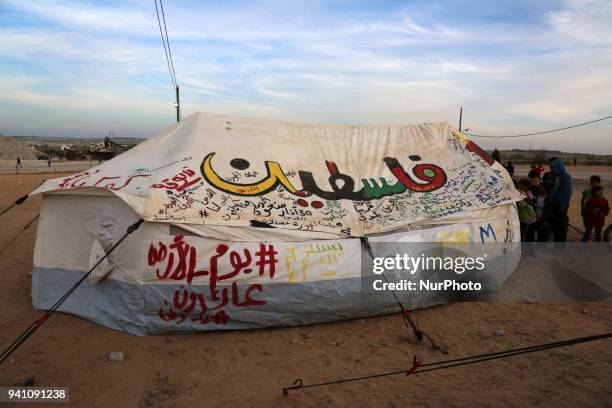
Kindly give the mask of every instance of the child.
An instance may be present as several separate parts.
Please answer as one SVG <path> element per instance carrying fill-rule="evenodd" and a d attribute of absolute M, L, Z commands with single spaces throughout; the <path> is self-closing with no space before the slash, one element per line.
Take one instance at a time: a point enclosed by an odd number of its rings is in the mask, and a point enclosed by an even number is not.
<path fill-rule="evenodd" d="M 534 177 L 538 177 L 539 179 L 539 174 L 538 174 L 536 169 L 536 165 L 531 165 L 530 170 L 528 173 L 528 178 L 531 179 Z"/>
<path fill-rule="evenodd" d="M 533 206 L 534 200 L 535 198 L 530 190 L 531 186 L 529 180 L 523 179 L 518 183 L 518 189 L 527 196 L 522 200 L 516 203 L 520 222 L 522 241 L 527 242 L 534 242 L 535 234 L 537 228 L 536 221 L 537 223 L 536 213 Z"/>
<path fill-rule="evenodd" d="M 601 178 L 595 174 L 590 177 L 590 187 L 584 190 L 583 189 L 581 200 L 581 214 L 583 218 L 583 224 L 586 230 L 586 221 L 584 211 L 586 201 L 591 198 L 593 189 L 599 186 L 601 182 Z"/>
<path fill-rule="evenodd" d="M 530 171 L 529 179 L 530 185 L 531 183 L 531 187 L 530 189 L 535 198 L 539 195 L 542 189 L 542 184 L 540 178 L 540 176 L 536 174 L 538 173 L 533 173 L 533 175 Z"/>
<path fill-rule="evenodd" d="M 592 189 L 591 196 L 585 203 L 583 211 L 585 223 L 585 232 L 581 242 L 587 242 L 589 239 L 592 231 L 595 230 L 595 242 L 601 242 L 601 231 L 604 224 L 605 217 L 609 214 L 609 205 L 607 200 L 603 196 L 603 189 L 600 185 Z"/>
<path fill-rule="evenodd" d="M 549 208 L 550 206 L 547 199 L 548 192 L 544 184 L 540 182 L 539 176 L 531 179 L 532 188 L 531 190 L 535 197 L 534 203 L 534 207 L 536 214 L 537 224 L 537 242 L 546 242 L 549 240 L 550 232 Z"/>
<path fill-rule="evenodd" d="M 590 178 L 590 187 L 586 189 L 582 192 L 581 205 L 581 209 L 584 209 L 584 206 L 587 200 L 591 198 L 593 189 L 599 187 L 601 184 L 601 180 L 600 176 L 594 175 L 593 174 Z"/>
<path fill-rule="evenodd" d="M 535 196 L 533 191 L 531 182 L 529 180 L 525 179 L 521 179 L 518 184 L 518 188 L 524 195 L 525 193 L 527 203 L 533 206 L 535 201 Z"/>

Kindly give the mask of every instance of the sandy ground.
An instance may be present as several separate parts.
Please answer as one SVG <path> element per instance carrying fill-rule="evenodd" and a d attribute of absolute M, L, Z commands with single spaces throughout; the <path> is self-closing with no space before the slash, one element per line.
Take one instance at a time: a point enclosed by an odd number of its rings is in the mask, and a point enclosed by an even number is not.
<path fill-rule="evenodd" d="M 612 331 L 612 305 L 599 303 L 549 304 L 518 303 L 512 304 L 455 303 L 414 313 L 422 327 L 448 348 L 450 355 L 445 356 L 425 345 L 418 345 L 397 315 L 295 328 L 182 335 L 165 335 L 134 337 L 64 314 L 56 314 L 0 368 L 0 386 L 28 383 L 43 386 L 70 386 L 71 406 L 87 407 L 278 406 L 286 407 L 354 406 L 363 407 L 438 406 L 612 406 L 612 340 L 602 341 L 408 377 L 402 375 L 352 383 L 295 391 L 283 398 L 282 389 L 299 377 L 309 383 L 409 368 L 414 354 L 426 362 Z M 0 254 L 0 299 L 4 300 L 0 319 L 0 347 L 4 348 L 41 313 L 31 309 L 30 276 L 36 228 L 34 224 Z M 33 197 L 1 218 L 0 249 L 40 210 L 40 197 Z M 30 191 L 49 175 L 26 174 L 0 176 L 0 208 L 5 208 L 17 197 Z M 126 354 L 125 362 L 108 362 L 107 353 L 120 350 Z M 587 180 L 576 180 L 576 192 L 586 186 Z M 581 225 L 573 209 L 572 223 Z M 494 335 L 495 330 L 503 330 L 504 336 Z"/>

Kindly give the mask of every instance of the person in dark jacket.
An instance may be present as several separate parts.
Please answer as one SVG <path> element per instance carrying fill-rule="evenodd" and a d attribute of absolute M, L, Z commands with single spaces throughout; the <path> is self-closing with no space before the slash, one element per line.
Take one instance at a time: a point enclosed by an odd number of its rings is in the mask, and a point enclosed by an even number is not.
<path fill-rule="evenodd" d="M 569 220 L 567 214 L 572 193 L 572 180 L 570 175 L 566 172 L 564 164 L 561 159 L 555 158 L 550 160 L 550 167 L 552 172 L 555 177 L 554 186 L 550 195 L 551 211 L 551 216 L 552 220 L 551 226 L 553 237 L 555 242 L 567 242 L 567 229 L 569 224 Z"/>
<path fill-rule="evenodd" d="M 548 193 L 552 192 L 554 185 L 555 177 L 553 173 L 549 171 L 548 171 L 542 174 L 541 181 L 542 186 L 546 189 Z"/>

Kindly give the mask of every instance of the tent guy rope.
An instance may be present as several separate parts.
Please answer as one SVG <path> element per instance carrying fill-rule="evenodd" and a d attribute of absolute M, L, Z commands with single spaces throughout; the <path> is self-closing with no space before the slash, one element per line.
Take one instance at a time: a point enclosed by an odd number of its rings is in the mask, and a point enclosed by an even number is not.
<path fill-rule="evenodd" d="M 23 196 L 19 198 L 11 205 L 1 212 L 0 211 L 0 216 L 1 216 L 6 213 L 13 208 L 20 205 L 27 200 L 30 194 L 43 184 L 46 180 L 47 179 L 43 179 L 41 183 L 35 188 L 31 191 Z"/>
<path fill-rule="evenodd" d="M 28 222 L 23 228 L 18 231 L 19 232 L 1 248 L 0 249 L 0 253 L 1 253 L 20 237 L 22 233 L 28 229 L 40 216 L 40 214 L 38 214 Z"/>
<path fill-rule="evenodd" d="M 411 328 L 418 342 L 421 343 L 425 336 L 430 342 L 433 349 L 438 350 L 444 354 L 448 354 L 448 352 L 445 348 L 441 347 L 434 341 L 432 337 L 420 329 L 418 323 L 413 320 L 411 316 L 411 310 L 406 309 L 400 300 L 395 290 L 390 290 L 396 302 L 400 308 L 403 321 L 407 327 Z M 361 237 L 361 243 L 366 249 L 371 258 L 375 258 L 372 248 L 367 236 Z M 388 284 L 389 281 L 384 272 L 380 274 Z"/>
<path fill-rule="evenodd" d="M 141 217 L 138 221 L 128 227 L 127 232 L 111 247 L 108 252 L 97 261 L 94 266 L 75 283 L 50 309 L 46 311 L 37 319 L 8 346 L 0 355 L 0 365 L 30 337 L 62 304 L 88 277 L 102 261 L 104 261 L 128 236 L 138 229 L 144 221 Z"/>
<path fill-rule="evenodd" d="M 0 216 L 6 213 L 10 210 L 16 206 L 20 205 L 25 201 L 26 201 L 29 195 L 30 194 L 27 194 L 19 198 L 11 205 L 1 212 L 0 211 Z"/>
<path fill-rule="evenodd" d="M 577 338 L 573 338 L 554 342 L 488 353 L 440 361 L 424 364 L 415 357 L 413 359 L 412 366 L 408 369 L 381 373 L 358 377 L 354 377 L 311 384 L 304 384 L 302 379 L 296 379 L 291 386 L 283 388 L 283 395 L 288 396 L 290 390 L 296 390 L 306 388 L 313 388 L 336 384 L 359 381 L 402 374 L 409 375 L 434 371 L 499 359 L 562 347 L 612 338 L 612 331 L 607 333 Z"/>

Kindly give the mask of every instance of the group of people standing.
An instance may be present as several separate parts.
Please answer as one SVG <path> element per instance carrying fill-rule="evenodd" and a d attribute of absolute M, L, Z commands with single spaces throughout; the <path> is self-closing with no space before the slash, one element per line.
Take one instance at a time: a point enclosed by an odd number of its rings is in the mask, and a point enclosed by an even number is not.
<path fill-rule="evenodd" d="M 524 194 L 524 199 L 516 203 L 521 226 L 522 241 L 529 242 L 546 242 L 551 240 L 557 242 L 566 242 L 569 224 L 568 212 L 572 193 L 572 178 L 565 168 L 564 162 L 559 158 L 550 158 L 549 163 L 549 171 L 545 171 L 542 165 L 532 165 L 527 178 L 514 181 L 516 187 Z M 582 191 L 581 206 L 581 213 L 583 220 L 584 231 L 582 242 L 589 241 L 594 232 L 594 241 L 600 242 L 602 238 L 602 231 L 606 217 L 609 213 L 609 205 L 604 195 L 600 177 L 594 174 L 590 179 L 590 187 Z"/>
<path fill-rule="evenodd" d="M 551 158 L 549 162 L 550 170 L 545 172 L 543 166 L 532 166 L 527 178 L 515 182 L 516 187 L 524 194 L 525 198 L 517 203 L 518 214 L 520 219 L 522 240 L 526 242 L 546 242 L 552 240 L 556 242 L 567 242 L 567 232 L 569 224 L 568 212 L 572 193 L 572 179 L 565 169 L 563 161 L 557 158 Z"/>
<path fill-rule="evenodd" d="M 557 242 L 566 242 L 569 223 L 568 211 L 572 194 L 572 178 L 566 170 L 562 159 L 554 157 L 549 159 L 549 171 L 545 171 L 542 165 L 532 165 L 527 178 L 514 181 L 515 187 L 523 193 L 524 199 L 516 203 L 521 226 L 522 241 L 529 242 L 546 242 L 551 240 Z M 581 203 L 581 214 L 583 221 L 584 232 L 582 242 L 590 241 L 592 234 L 595 242 L 602 241 L 602 231 L 605 221 L 610 209 L 601 185 L 601 177 L 594 175 L 590 177 L 590 186 L 582 192 Z M 512 178 L 514 175 L 514 167 L 509 160 L 504 167 Z M 501 154 L 496 148 L 491 155 L 493 159 L 501 164 Z"/>

